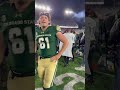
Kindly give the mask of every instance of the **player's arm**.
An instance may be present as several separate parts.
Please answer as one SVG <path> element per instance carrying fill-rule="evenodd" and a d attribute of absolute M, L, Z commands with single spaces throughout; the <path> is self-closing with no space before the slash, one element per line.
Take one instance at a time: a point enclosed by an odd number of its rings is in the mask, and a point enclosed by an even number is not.
<path fill-rule="evenodd" d="M 0 64 L 1 64 L 4 57 L 4 54 L 5 50 L 3 37 L 2 33 L 0 31 Z"/>
<path fill-rule="evenodd" d="M 61 49 L 58 53 L 58 54 L 52 57 L 51 56 L 51 60 L 58 60 L 61 56 L 67 47 L 68 45 L 68 41 L 64 35 L 60 32 L 57 32 L 56 35 L 57 37 L 63 44 Z"/>

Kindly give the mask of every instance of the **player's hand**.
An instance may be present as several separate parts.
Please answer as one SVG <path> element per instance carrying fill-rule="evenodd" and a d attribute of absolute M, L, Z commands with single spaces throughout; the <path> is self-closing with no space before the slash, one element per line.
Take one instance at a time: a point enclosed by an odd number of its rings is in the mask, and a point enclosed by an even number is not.
<path fill-rule="evenodd" d="M 62 56 L 58 54 L 54 56 L 49 59 L 53 62 L 55 62 Z"/>

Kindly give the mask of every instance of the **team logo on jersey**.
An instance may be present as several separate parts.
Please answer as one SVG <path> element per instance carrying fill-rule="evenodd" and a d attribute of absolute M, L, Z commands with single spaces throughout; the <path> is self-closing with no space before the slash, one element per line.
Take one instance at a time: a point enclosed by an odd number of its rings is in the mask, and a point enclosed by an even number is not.
<path fill-rule="evenodd" d="M 2 15 L 1 17 L 1 21 L 4 22 L 5 22 L 7 18 L 6 19 L 6 15 Z"/>
<path fill-rule="evenodd" d="M 61 31 L 61 30 L 60 26 L 57 25 L 56 27 L 57 31 Z"/>

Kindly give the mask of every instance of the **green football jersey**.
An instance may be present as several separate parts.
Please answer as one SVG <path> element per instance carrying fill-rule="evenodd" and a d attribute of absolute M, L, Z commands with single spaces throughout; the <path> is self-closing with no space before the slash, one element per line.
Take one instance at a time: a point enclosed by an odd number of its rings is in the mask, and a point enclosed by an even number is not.
<path fill-rule="evenodd" d="M 13 70 L 20 73 L 27 73 L 34 72 L 35 67 L 34 63 L 35 63 L 35 53 L 34 49 L 35 33 L 34 27 L 35 29 L 34 16 L 35 18 L 34 11 L 35 13 L 34 8 L 35 3 L 33 2 L 28 6 L 26 10 L 21 13 L 17 12 L 17 11 L 14 6 L 11 6 L 10 3 L 5 3 L 1 5 L 0 10 L 0 32 L 1 30 L 4 36 L 5 44 L 7 46 L 8 46 L 12 56 L 12 59 L 9 59 L 10 62 L 13 62 L 9 64 L 12 69 Z"/>
<path fill-rule="evenodd" d="M 41 28 L 37 27 L 35 29 L 36 37 L 35 35 L 36 39 L 36 40 L 38 48 L 38 53 L 39 51 L 38 55 L 42 57 L 50 58 L 52 56 L 56 55 L 57 50 L 56 52 L 57 38 L 56 33 L 62 30 L 60 28 L 59 26 L 50 26 L 44 31 L 42 31 Z"/>

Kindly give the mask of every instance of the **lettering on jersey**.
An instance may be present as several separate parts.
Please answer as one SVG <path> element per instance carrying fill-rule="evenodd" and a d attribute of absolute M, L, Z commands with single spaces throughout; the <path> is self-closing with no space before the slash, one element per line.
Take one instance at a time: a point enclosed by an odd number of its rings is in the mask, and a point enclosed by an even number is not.
<path fill-rule="evenodd" d="M 24 20 L 24 24 L 34 24 L 34 21 L 32 20 Z"/>
<path fill-rule="evenodd" d="M 33 20 L 19 20 L 15 21 L 5 22 L 3 25 L 5 26 L 16 25 L 29 24 L 34 24 L 35 21 Z"/>
<path fill-rule="evenodd" d="M 45 34 L 41 35 L 37 35 L 36 38 L 45 36 L 49 36 L 48 37 L 52 35 L 50 34 Z"/>
<path fill-rule="evenodd" d="M 42 35 L 38 35 L 41 36 L 51 36 L 51 34 L 44 34 Z"/>

